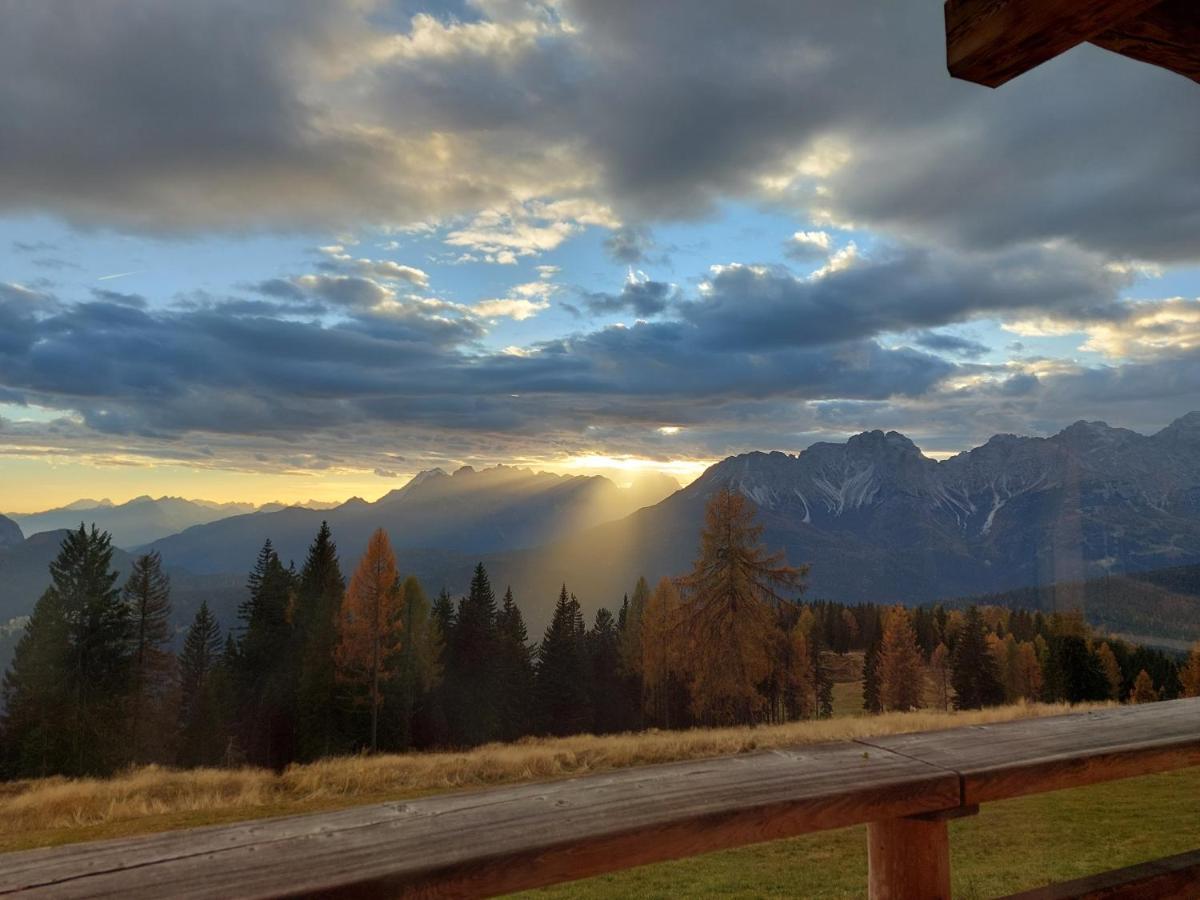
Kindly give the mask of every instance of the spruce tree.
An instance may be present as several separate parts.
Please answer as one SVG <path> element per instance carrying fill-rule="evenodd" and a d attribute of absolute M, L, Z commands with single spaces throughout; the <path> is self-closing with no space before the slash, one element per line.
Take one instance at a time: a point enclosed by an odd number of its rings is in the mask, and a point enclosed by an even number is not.
<path fill-rule="evenodd" d="M 826 719 L 833 717 L 833 684 L 832 677 L 822 657 L 822 644 L 814 630 L 809 643 L 811 662 L 813 669 L 813 685 L 816 704 L 816 714 L 818 718 Z"/>
<path fill-rule="evenodd" d="M 460 602 L 453 630 L 451 664 L 446 673 L 451 684 L 449 715 L 452 737 L 457 743 L 472 746 L 495 740 L 499 734 L 500 719 L 497 708 L 497 656 L 496 601 L 486 570 L 481 562 L 475 568 L 468 595 Z"/>
<path fill-rule="evenodd" d="M 293 574 L 283 566 L 268 538 L 261 550 L 248 580 L 249 598 L 238 607 L 243 632 L 237 647 L 234 680 L 240 701 L 239 726 L 242 747 L 253 764 L 280 769 L 294 758 L 295 721 L 295 687 L 287 651 L 292 645 L 289 612 L 293 588 Z"/>
<path fill-rule="evenodd" d="M 864 660 L 863 693 L 863 709 L 870 713 L 882 713 L 882 705 L 880 689 L 879 662 L 881 635 L 875 638 L 867 647 Z"/>
<path fill-rule="evenodd" d="M 643 674 L 643 650 L 642 639 L 644 612 L 650 596 L 650 588 L 644 576 L 638 578 L 633 593 L 623 605 L 623 614 L 620 624 L 620 653 L 623 705 L 625 709 L 624 724 L 625 729 L 640 729 L 644 723 L 642 698 L 644 693 Z"/>
<path fill-rule="evenodd" d="M 160 736 L 165 732 L 164 723 L 158 720 L 166 699 L 173 662 L 169 649 L 171 634 L 169 620 L 171 611 L 169 578 L 162 570 L 160 554 L 153 552 L 136 558 L 122 594 L 130 624 L 130 698 L 128 714 L 130 739 L 129 748 L 130 759 L 135 762 L 148 761 L 148 747 L 154 734 Z"/>
<path fill-rule="evenodd" d="M 550 622 L 538 650 L 538 664 L 536 676 L 538 717 L 541 731 L 556 735 L 576 734 L 585 731 L 590 718 L 586 682 L 586 662 L 579 604 L 563 585 Z"/>
<path fill-rule="evenodd" d="M 212 748 L 215 743 L 219 743 L 218 724 L 206 692 L 213 672 L 221 662 L 222 644 L 220 627 L 208 608 L 207 601 L 203 601 L 187 632 L 179 660 L 179 695 L 178 728 L 180 737 L 178 745 L 177 760 L 181 765 L 190 766 L 214 762 Z"/>
<path fill-rule="evenodd" d="M 524 619 L 509 587 L 506 591 L 497 619 L 498 645 L 498 686 L 501 738 L 510 741 L 531 732 L 534 724 L 532 713 L 535 677 L 532 652 Z"/>
<path fill-rule="evenodd" d="M 119 573 L 111 568 L 112 550 L 109 536 L 93 527 L 89 532 L 82 524 L 77 531 L 68 532 L 50 569 L 51 584 L 36 607 L 3 688 L 7 703 L 5 740 L 17 773 L 56 773 L 68 775 L 106 774 L 126 759 L 127 732 L 122 718 L 129 685 L 129 614 L 115 585 Z"/>
<path fill-rule="evenodd" d="M 323 522 L 310 547 L 297 584 L 294 618 L 294 663 L 298 666 L 297 687 L 297 753 L 302 760 L 312 760 L 332 753 L 344 745 L 337 700 L 336 669 L 334 655 L 338 640 L 338 623 L 345 592 L 345 581 L 341 570 L 336 546 L 327 522 Z"/>
<path fill-rule="evenodd" d="M 973 709 L 1002 704 L 1004 699 L 1004 690 L 997 673 L 994 659 L 988 648 L 986 628 L 978 607 L 972 606 L 967 610 L 953 654 L 952 681 L 955 692 L 954 704 L 956 709 Z"/>
<path fill-rule="evenodd" d="M 68 770 L 71 763 L 71 746 L 67 729 L 69 688 L 68 675 L 69 637 L 66 617 L 58 594 L 52 588 L 45 591 L 37 603 L 17 645 L 12 662 L 3 679 L 4 712 L 2 740 L 4 775 L 9 778 L 41 777 Z"/>
<path fill-rule="evenodd" d="M 450 729 L 450 713 L 452 705 L 452 695 L 456 687 L 453 672 L 454 635 L 456 619 L 456 612 L 454 602 L 444 585 L 433 604 L 431 615 L 431 640 L 436 646 L 436 657 L 441 678 L 427 699 L 427 704 L 419 719 L 419 739 L 422 745 L 442 746 L 451 742 Z"/>
<path fill-rule="evenodd" d="M 62 602 L 69 633 L 67 673 L 71 711 L 67 729 L 71 737 L 74 759 L 65 774 L 102 774 L 110 771 L 123 760 L 125 737 L 119 726 L 121 708 L 128 688 L 129 664 L 129 616 L 116 585 L 118 572 L 112 568 L 111 538 L 93 525 L 89 533 L 81 523 L 79 530 L 67 534 L 56 560 L 50 566 L 52 587 Z"/>
<path fill-rule="evenodd" d="M 624 727 L 624 708 L 622 692 L 622 677 L 620 669 L 620 636 L 612 614 L 604 607 L 597 611 L 592 629 L 587 634 L 589 704 L 592 712 L 592 732 L 601 734 L 619 731 Z"/>

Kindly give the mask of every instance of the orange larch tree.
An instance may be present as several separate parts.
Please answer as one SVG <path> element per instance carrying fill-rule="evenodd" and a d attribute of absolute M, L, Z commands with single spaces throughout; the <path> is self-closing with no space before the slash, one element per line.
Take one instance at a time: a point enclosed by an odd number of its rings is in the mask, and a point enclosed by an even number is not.
<path fill-rule="evenodd" d="M 885 711 L 905 711 L 923 706 L 924 684 L 924 666 L 909 613 L 902 606 L 895 606 L 887 615 L 879 655 L 880 698 Z"/>
<path fill-rule="evenodd" d="M 382 702 L 381 681 L 387 674 L 387 667 L 393 664 L 399 647 L 401 598 L 402 592 L 394 555 L 386 532 L 379 528 L 371 537 L 366 551 L 353 575 L 342 606 L 340 636 L 336 652 L 338 675 L 342 681 L 367 686 L 371 711 L 371 751 L 377 750 L 379 710 Z"/>
<path fill-rule="evenodd" d="M 690 696 L 697 719 L 712 724 L 750 723 L 759 718 L 767 702 L 758 686 L 771 675 L 773 632 L 777 626 L 777 607 L 792 600 L 802 589 L 802 578 L 808 569 L 787 566 L 782 554 L 768 554 L 760 543 L 763 527 L 755 523 L 754 509 L 742 494 L 723 488 L 712 497 L 707 508 L 699 555 L 689 576 L 682 581 L 685 589 L 685 618 L 691 658 L 704 663 L 693 668 Z"/>

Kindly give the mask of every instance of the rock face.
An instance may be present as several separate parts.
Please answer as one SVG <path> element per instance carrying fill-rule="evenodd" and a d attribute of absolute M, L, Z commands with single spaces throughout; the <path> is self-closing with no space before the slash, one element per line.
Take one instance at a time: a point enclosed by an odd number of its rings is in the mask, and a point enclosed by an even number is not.
<path fill-rule="evenodd" d="M 922 599 L 1082 578 L 1110 571 L 1138 570 L 1200 561 L 1200 414 L 1192 412 L 1151 437 L 1097 422 L 1078 422 L 1049 439 L 998 435 L 984 445 L 941 462 L 924 457 L 911 441 L 897 432 L 867 432 L 842 444 L 818 443 L 798 455 L 751 453 L 724 460 L 660 507 L 704 500 L 723 485 L 741 492 L 759 506 L 768 542 L 786 549 L 791 560 L 813 562 L 813 590 L 843 599 Z"/>
<path fill-rule="evenodd" d="M 0 514 L 0 548 L 15 546 L 23 542 L 24 536 L 19 526 L 12 520 Z"/>

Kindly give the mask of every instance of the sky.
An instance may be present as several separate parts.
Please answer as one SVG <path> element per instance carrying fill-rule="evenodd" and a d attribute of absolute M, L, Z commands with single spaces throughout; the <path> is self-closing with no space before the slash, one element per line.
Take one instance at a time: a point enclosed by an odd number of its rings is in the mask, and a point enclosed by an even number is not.
<path fill-rule="evenodd" d="M 378 497 L 423 468 L 502 463 L 626 478 L 650 468 L 687 481 L 716 459 L 751 449 L 792 451 L 873 428 L 901 430 L 935 458 L 970 448 L 998 432 L 1048 435 L 1083 417 L 1152 433 L 1200 403 L 1200 87 L 1182 77 L 1083 45 L 993 92 L 946 75 L 941 0 L 659 0 L 464 0 L 442 3 L 372 0 L 56 0 L 14 0 L 0 32 L 0 509 L 29 512 L 84 497 L 124 499 L 143 493 L 258 501 Z"/>

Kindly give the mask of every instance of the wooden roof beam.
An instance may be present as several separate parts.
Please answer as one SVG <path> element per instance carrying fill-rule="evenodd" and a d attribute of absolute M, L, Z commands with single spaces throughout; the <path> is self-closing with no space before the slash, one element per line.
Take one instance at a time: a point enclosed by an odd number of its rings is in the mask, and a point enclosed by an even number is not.
<path fill-rule="evenodd" d="M 1125 22 L 1090 39 L 1093 44 L 1137 60 L 1167 69 L 1195 81 L 1200 82 L 1200 6 L 1192 0 L 1165 0 L 1136 18 Z"/>
<path fill-rule="evenodd" d="M 945 7 L 948 69 L 954 77 L 991 87 L 995 87 L 1080 44 L 1120 30 L 1122 25 L 1137 19 L 1157 5 L 1160 0 L 947 0 Z"/>

